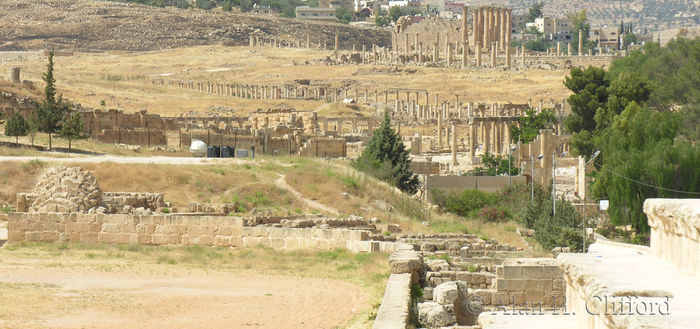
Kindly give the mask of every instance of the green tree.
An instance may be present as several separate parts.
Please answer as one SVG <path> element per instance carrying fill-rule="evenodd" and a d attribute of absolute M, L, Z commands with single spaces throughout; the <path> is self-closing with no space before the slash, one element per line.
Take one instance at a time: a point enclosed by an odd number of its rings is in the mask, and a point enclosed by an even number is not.
<path fill-rule="evenodd" d="M 68 140 L 69 144 L 69 154 L 72 150 L 72 140 L 85 139 L 89 136 L 82 133 L 84 127 L 84 123 L 81 116 L 76 112 L 74 112 L 64 120 L 64 121 L 59 132 L 59 137 Z"/>
<path fill-rule="evenodd" d="M 417 191 L 418 183 L 418 178 L 413 173 L 409 166 L 410 162 L 408 150 L 395 132 L 391 127 L 391 120 L 387 112 L 384 113 L 385 118 L 379 129 L 375 130 L 369 142 L 359 158 L 352 163 L 354 167 L 371 175 L 379 179 L 390 183 L 406 193 L 413 194 Z"/>
<path fill-rule="evenodd" d="M 345 8 L 336 8 L 336 18 L 342 23 L 347 24 L 353 20 L 354 13 L 351 11 Z"/>
<path fill-rule="evenodd" d="M 225 1 L 222 6 L 222 10 L 227 12 L 231 12 L 232 10 L 232 6 L 231 1 Z"/>
<path fill-rule="evenodd" d="M 46 73 L 43 74 L 43 79 L 46 84 L 44 91 L 45 97 L 41 104 L 37 104 L 35 109 L 32 113 L 32 118 L 31 120 L 37 131 L 49 134 L 49 149 L 52 149 L 52 134 L 56 132 L 60 129 L 60 123 L 65 113 L 69 112 L 72 108 L 71 102 L 64 102 L 61 95 L 56 98 L 55 80 L 53 76 L 53 70 L 54 64 L 53 62 L 54 52 L 50 50 Z"/>
<path fill-rule="evenodd" d="M 532 108 L 525 109 L 526 116 L 520 118 L 520 127 L 513 125 L 511 127 L 511 138 L 513 143 L 517 143 L 519 141 L 525 144 L 529 144 L 531 142 L 538 136 L 541 129 L 549 129 L 553 127 L 553 124 L 558 122 L 555 111 L 551 109 L 544 109 L 538 113 Z"/>
<path fill-rule="evenodd" d="M 630 34 L 626 34 L 624 38 L 625 45 L 627 45 L 636 44 L 637 40 L 637 36 L 634 34 L 628 33 Z"/>
<path fill-rule="evenodd" d="M 578 31 L 582 31 L 583 40 L 582 41 L 582 45 L 583 47 L 582 52 L 586 53 L 589 49 L 593 49 L 596 45 L 595 42 L 590 41 L 589 35 L 590 31 L 590 23 L 587 22 L 587 13 L 585 9 L 578 12 L 567 13 L 566 17 L 573 20 L 572 27 L 573 25 L 573 43 L 574 53 L 578 54 L 579 35 Z"/>
<path fill-rule="evenodd" d="M 178 8 L 182 9 L 186 9 L 190 7 L 188 0 L 175 0 L 174 5 Z"/>
<path fill-rule="evenodd" d="M 196 0 L 195 3 L 195 7 L 201 9 L 205 10 L 209 10 L 213 8 L 213 5 L 211 1 L 209 0 Z"/>
<path fill-rule="evenodd" d="M 544 6 L 544 2 L 535 2 L 530 8 L 527 15 L 526 16 L 526 22 L 529 23 L 534 22 L 536 18 L 538 18 L 543 15 L 542 14 L 542 10 Z"/>
<path fill-rule="evenodd" d="M 10 119 L 6 122 L 5 129 L 5 136 L 12 136 L 16 137 L 16 144 L 18 144 L 18 136 L 26 136 L 29 130 L 29 124 L 27 120 L 17 111 L 16 111 Z"/>
<path fill-rule="evenodd" d="M 528 49 L 526 50 L 543 52 L 547 50 L 548 46 L 548 45 L 544 38 L 542 37 L 538 37 L 537 39 L 528 41 L 525 44 L 525 48 Z"/>
<path fill-rule="evenodd" d="M 566 129 L 571 133 L 580 133 L 582 130 L 595 131 L 596 123 L 594 119 L 597 110 L 607 102 L 609 81 L 605 69 L 590 66 L 588 69 L 573 68 L 570 72 L 570 77 L 565 77 L 564 85 L 574 93 L 568 99 L 572 112 L 564 121 Z"/>
<path fill-rule="evenodd" d="M 375 24 L 378 26 L 383 27 L 387 26 L 391 23 L 391 19 L 389 17 L 383 16 L 385 17 L 380 16 L 375 18 Z"/>
<path fill-rule="evenodd" d="M 398 6 L 394 6 L 392 7 L 391 7 L 388 14 L 391 19 L 395 24 L 402 15 L 402 11 L 400 7 Z"/>

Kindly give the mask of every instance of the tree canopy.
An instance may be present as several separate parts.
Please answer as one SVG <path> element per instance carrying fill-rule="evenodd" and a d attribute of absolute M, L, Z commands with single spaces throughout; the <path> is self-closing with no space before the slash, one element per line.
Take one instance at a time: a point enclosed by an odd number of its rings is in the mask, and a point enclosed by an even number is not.
<path fill-rule="evenodd" d="M 597 175 L 591 191 L 595 197 L 610 200 L 609 214 L 614 224 L 621 225 L 631 225 L 639 232 L 648 232 L 649 228 L 642 204 L 648 198 L 687 198 L 700 196 L 700 148 L 697 143 L 700 137 L 700 70 L 700 40 L 679 39 L 662 48 L 655 43 L 646 43 L 641 51 L 632 52 L 630 56 L 614 61 L 608 72 L 600 68 L 572 69 L 564 84 L 575 94 L 568 98 L 573 112 L 564 120 L 566 128 L 572 135 L 572 148 L 575 153 L 588 157 L 596 150 L 601 150 L 601 155 L 596 159 Z"/>
<path fill-rule="evenodd" d="M 525 144 L 529 144 L 531 142 L 538 136 L 541 129 L 547 129 L 552 128 L 554 123 L 559 122 L 553 109 L 544 109 L 538 113 L 532 107 L 525 110 L 527 116 L 520 118 L 520 128 L 516 125 L 511 125 L 511 139 L 513 143 L 517 143 L 519 141 Z"/>
<path fill-rule="evenodd" d="M 381 180 L 388 182 L 403 191 L 412 194 L 416 193 L 419 182 L 416 174 L 415 176 L 409 166 L 410 161 L 409 154 L 400 138 L 391 127 L 391 119 L 386 111 L 384 115 L 384 120 L 379 128 L 373 132 L 372 137 L 364 150 L 358 159 L 353 162 L 353 166 L 359 170 L 363 171 Z"/>
<path fill-rule="evenodd" d="M 545 4 L 542 0 L 542 2 L 537 2 L 532 5 L 529 10 L 527 15 L 526 16 L 526 22 L 534 22 L 536 18 L 539 18 L 542 14 L 542 10 Z"/>
<path fill-rule="evenodd" d="M 54 52 L 50 50 L 48 59 L 47 70 L 43 75 L 43 79 L 46 84 L 44 91 L 45 96 L 41 103 L 36 105 L 36 109 L 32 111 L 32 118 L 31 120 L 37 131 L 49 134 L 49 148 L 52 147 L 51 135 L 60 129 L 60 123 L 66 113 L 72 110 L 72 103 L 63 100 L 61 95 L 56 97 L 55 79 L 53 75 L 54 62 L 53 64 Z"/>
<path fill-rule="evenodd" d="M 28 134 L 30 127 L 29 122 L 21 115 L 19 111 L 16 111 L 10 119 L 6 122 L 5 129 L 5 136 L 12 136 L 16 137 L 16 143 L 18 143 L 18 136 L 25 136 Z"/>

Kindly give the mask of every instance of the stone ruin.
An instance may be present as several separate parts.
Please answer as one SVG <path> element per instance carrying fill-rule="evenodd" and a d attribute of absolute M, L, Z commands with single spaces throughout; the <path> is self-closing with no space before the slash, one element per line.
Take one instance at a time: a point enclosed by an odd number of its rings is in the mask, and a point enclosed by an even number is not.
<path fill-rule="evenodd" d="M 52 212 L 116 214 L 141 214 L 148 215 L 170 206 L 170 204 L 163 201 L 163 194 L 155 193 L 107 192 L 102 191 L 94 175 L 80 167 L 72 167 L 59 166 L 46 169 L 40 177 L 31 193 L 17 193 L 17 212 L 34 212 L 45 213 Z"/>
<path fill-rule="evenodd" d="M 58 166 L 47 169 L 40 177 L 31 193 L 34 197 L 28 209 L 32 212 L 71 212 L 86 213 L 96 210 L 102 202 L 102 191 L 99 186 L 95 177 L 89 172 L 85 171 L 80 167 L 70 167 Z"/>

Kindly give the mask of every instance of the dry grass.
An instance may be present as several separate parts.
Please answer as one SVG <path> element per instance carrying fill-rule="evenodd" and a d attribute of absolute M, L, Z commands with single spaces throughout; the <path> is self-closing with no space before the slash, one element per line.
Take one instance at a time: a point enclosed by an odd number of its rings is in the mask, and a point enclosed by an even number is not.
<path fill-rule="evenodd" d="M 55 75 L 58 79 L 57 88 L 67 98 L 88 107 L 100 108 L 100 101 L 104 100 L 107 108 L 116 108 L 131 112 L 146 108 L 151 113 L 173 116 L 192 110 L 202 111 L 212 106 L 227 106 L 240 110 L 240 116 L 252 110 L 275 107 L 281 103 L 297 109 L 314 110 L 326 105 L 325 101 L 256 100 L 204 94 L 171 86 L 152 85 L 151 80 L 155 79 L 266 85 L 293 84 L 296 79 L 311 79 L 338 86 L 350 80 L 362 93 L 366 89 L 404 88 L 425 89 L 430 92 L 430 103 L 434 104 L 434 95 L 439 94 L 442 100 L 454 101 L 454 95 L 459 95 L 462 101 L 525 103 L 529 98 L 535 102 L 540 99 L 560 101 L 571 93 L 561 84 L 568 71 L 531 70 L 508 72 L 488 69 L 474 70 L 410 67 L 415 73 L 402 72 L 396 73 L 382 67 L 362 66 L 290 65 L 310 60 L 323 59 L 332 53 L 318 50 L 206 46 L 149 52 L 113 54 L 77 53 L 74 57 L 56 57 Z M 41 90 L 40 76 L 45 69 L 45 58 L 37 56 L 30 60 L 6 62 L 6 67 L 22 66 L 23 79 L 33 80 Z M 123 76 L 148 75 L 147 79 L 115 81 L 106 79 L 106 75 Z M 342 108 L 326 110 L 328 114 L 350 114 L 354 111 Z M 347 95 L 354 98 L 354 87 Z M 394 98 L 391 94 L 388 101 L 393 104 Z M 224 71 L 210 71 L 217 69 L 231 69 Z M 380 103 L 384 99 L 380 92 Z"/>
<path fill-rule="evenodd" d="M 0 262 L 7 265 L 39 267 L 47 270 L 78 269 L 86 272 L 91 271 L 148 275 L 162 273 L 175 277 L 188 276 L 196 269 L 231 274 L 243 273 L 336 279 L 351 282 L 363 287 L 369 296 L 369 307 L 358 312 L 348 325 L 353 328 L 369 328 L 380 304 L 389 274 L 388 254 L 376 253 L 354 255 L 342 250 L 330 251 L 313 251 L 309 250 L 283 251 L 260 247 L 252 248 L 175 247 L 132 245 L 85 244 L 81 243 L 62 244 L 25 243 L 14 245 L 8 245 L 0 249 Z M 13 303 L 4 303 L 0 308 L 0 319 L 21 323 L 34 318 L 37 311 L 49 312 L 55 308 L 54 301 L 60 291 L 49 285 L 0 283 L 0 295 L 13 296 Z M 101 298 L 99 302 L 107 307 L 120 308 L 129 302 L 116 299 Z M 61 309 L 66 312 L 79 310 L 82 306 L 71 299 L 62 304 Z"/>
<path fill-rule="evenodd" d="M 12 205 L 16 205 L 16 193 L 29 191 L 33 188 L 37 177 L 42 171 L 46 164 L 39 161 L 32 161 L 23 163 L 12 161 L 0 162 L 0 204 Z"/>

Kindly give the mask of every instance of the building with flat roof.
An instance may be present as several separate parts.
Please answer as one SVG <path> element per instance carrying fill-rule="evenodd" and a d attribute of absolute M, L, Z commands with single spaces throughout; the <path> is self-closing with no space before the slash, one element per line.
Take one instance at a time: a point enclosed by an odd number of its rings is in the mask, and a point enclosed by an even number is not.
<path fill-rule="evenodd" d="M 297 6 L 295 10 L 296 14 L 296 18 L 303 19 L 323 21 L 329 21 L 331 22 L 336 21 L 336 14 L 335 16 L 336 9 L 334 8 L 310 7 L 308 6 Z"/>

